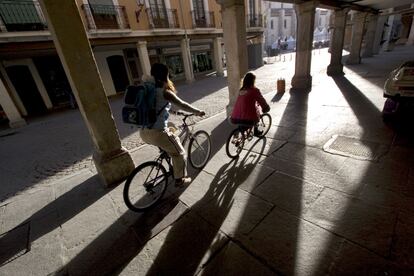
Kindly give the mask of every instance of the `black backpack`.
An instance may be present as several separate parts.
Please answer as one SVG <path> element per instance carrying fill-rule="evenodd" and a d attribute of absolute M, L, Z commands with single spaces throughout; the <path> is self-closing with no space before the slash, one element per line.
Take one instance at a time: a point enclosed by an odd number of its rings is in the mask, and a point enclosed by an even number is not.
<path fill-rule="evenodd" d="M 122 118 L 124 123 L 131 124 L 144 128 L 151 128 L 156 121 L 159 114 L 164 108 L 158 111 L 156 109 L 156 91 L 154 83 L 147 82 L 141 85 L 133 86 L 128 86 L 125 93 L 124 97 L 124 101 L 125 105 L 122 109 Z"/>

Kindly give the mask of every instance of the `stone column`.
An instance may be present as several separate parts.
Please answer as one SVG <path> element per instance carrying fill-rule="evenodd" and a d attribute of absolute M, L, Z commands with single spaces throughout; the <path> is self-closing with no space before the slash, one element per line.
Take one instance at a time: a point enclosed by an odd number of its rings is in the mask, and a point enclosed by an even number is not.
<path fill-rule="evenodd" d="M 362 57 L 372 57 L 373 55 L 374 41 L 378 23 L 378 14 L 370 14 L 367 29 L 365 36 L 365 47 L 363 52 Z"/>
<path fill-rule="evenodd" d="M 229 91 L 229 103 L 227 107 L 227 114 L 230 114 L 237 98 L 241 80 L 247 71 L 248 70 L 246 32 L 246 27 L 245 4 L 243 0 L 225 0 L 221 1 L 222 11 L 223 38 L 226 57 L 227 75 Z"/>
<path fill-rule="evenodd" d="M 214 57 L 214 62 L 217 76 L 222 76 L 224 75 L 223 64 L 222 57 L 223 59 L 222 41 L 222 39 L 221 37 L 217 37 L 213 39 Z"/>
<path fill-rule="evenodd" d="M 121 147 L 121 143 L 98 70 L 94 58 L 88 38 L 85 30 L 75 1 L 40 0 L 41 6 L 47 18 L 48 25 L 52 35 L 54 43 L 79 106 L 80 111 L 86 124 L 94 145 L 93 159 L 98 172 L 107 186 L 117 183 L 125 179 L 134 168 L 134 164 L 131 157 L 127 151 Z"/>
<path fill-rule="evenodd" d="M 387 17 L 385 16 L 379 16 L 376 30 L 374 43 L 373 48 L 373 53 L 374 55 L 379 54 L 383 37 L 384 27 L 385 29 L 385 23 L 387 19 Z"/>
<path fill-rule="evenodd" d="M 47 109 L 52 109 L 53 107 L 53 105 L 45 87 L 37 69 L 32 60 L 28 60 L 28 61 L 27 65 L 30 71 L 40 94 Z"/>
<path fill-rule="evenodd" d="M 26 121 L 22 118 L 20 113 L 9 94 L 6 88 L 5 82 L 4 82 L 2 78 L 0 78 L 0 104 L 7 117 L 9 120 L 9 125 L 11 128 L 15 128 L 20 127 L 26 125 Z"/>
<path fill-rule="evenodd" d="M 346 24 L 347 15 L 350 9 L 342 9 L 340 10 L 336 10 L 334 14 L 333 32 L 332 37 L 330 55 L 331 53 L 331 58 L 330 63 L 327 69 L 327 73 L 329 76 L 338 75 L 344 75 L 343 71 L 342 56 L 343 49 Z"/>
<path fill-rule="evenodd" d="M 386 21 L 387 26 L 385 26 L 383 39 L 384 43 L 382 45 L 382 49 L 383 51 L 387 51 L 389 47 L 389 44 L 391 37 L 394 21 L 394 15 L 390 15 Z"/>
<path fill-rule="evenodd" d="M 350 53 L 348 58 L 346 62 L 348 64 L 359 64 L 361 61 L 361 49 L 364 32 L 365 21 L 367 14 L 366 12 L 356 12 L 353 16 L 352 36 L 351 40 Z"/>
<path fill-rule="evenodd" d="M 181 47 L 182 57 L 184 68 L 186 80 L 189 84 L 190 83 L 194 81 L 194 75 L 193 70 L 191 57 L 189 43 L 187 39 L 182 39 L 181 42 Z"/>
<path fill-rule="evenodd" d="M 137 49 L 139 61 L 140 63 L 141 69 L 144 75 L 146 75 L 150 76 L 151 66 L 150 62 L 149 57 L 147 46 L 147 42 L 145 41 L 138 41 L 137 45 Z"/>
<path fill-rule="evenodd" d="M 414 15 L 413 18 L 410 31 L 407 42 L 406 44 L 409 45 L 413 45 L 414 43 Z"/>
<path fill-rule="evenodd" d="M 301 90 L 310 91 L 312 84 L 312 78 L 310 74 L 311 66 L 312 49 L 314 26 L 315 14 L 315 10 L 317 6 L 318 2 L 316 1 L 312 1 L 301 4 L 296 4 L 295 9 L 297 17 L 297 28 L 296 51 L 295 74 L 291 82 L 293 90 Z"/>

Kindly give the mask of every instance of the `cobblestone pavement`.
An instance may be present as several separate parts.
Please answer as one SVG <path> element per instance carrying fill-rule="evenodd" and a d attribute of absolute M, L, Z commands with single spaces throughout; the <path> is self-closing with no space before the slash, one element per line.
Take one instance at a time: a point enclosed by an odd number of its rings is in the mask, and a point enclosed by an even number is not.
<path fill-rule="evenodd" d="M 4 184 L 0 186 L 0 201 L 24 189 L 38 185 L 50 183 L 55 180 L 72 174 L 84 169 L 94 170 L 93 162 L 91 156 L 93 147 L 87 131 L 79 112 L 75 110 L 64 110 L 42 117 L 29 120 L 27 126 L 17 129 L 11 129 L 0 132 L 0 170 Z M 189 84 L 178 85 L 179 96 L 196 106 L 206 110 L 207 118 L 223 111 L 228 103 L 228 91 L 225 77 L 208 76 Z M 294 54 L 286 54 L 285 56 L 270 60 L 269 64 L 255 70 L 254 71 L 257 76 L 257 86 L 265 93 L 275 92 L 277 78 L 286 78 L 288 88 L 294 69 Z M 143 144 L 136 128 L 123 124 L 120 115 L 123 102 L 121 94 L 110 99 L 110 103 L 118 130 L 122 139 L 122 145 L 130 151 Z M 327 58 L 326 49 L 313 51 L 319 58 Z M 320 68 L 316 66 L 313 70 L 323 70 L 323 64 Z M 172 120 L 177 122 L 180 118 L 173 117 Z"/>

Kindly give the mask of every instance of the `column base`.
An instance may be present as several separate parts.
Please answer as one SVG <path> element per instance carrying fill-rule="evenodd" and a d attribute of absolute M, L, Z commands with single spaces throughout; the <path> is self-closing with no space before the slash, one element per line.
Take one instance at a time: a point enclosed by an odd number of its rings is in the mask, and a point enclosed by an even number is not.
<path fill-rule="evenodd" d="M 327 68 L 327 75 L 330 76 L 341 76 L 346 74 L 343 71 L 343 65 L 341 64 L 330 64 Z"/>
<path fill-rule="evenodd" d="M 22 127 L 28 124 L 26 122 L 24 119 L 19 119 L 21 120 L 10 121 L 9 124 L 10 128 L 17 128 Z"/>
<path fill-rule="evenodd" d="M 371 52 L 364 52 L 362 55 L 363 58 L 372 57 L 373 57 L 373 53 Z"/>
<path fill-rule="evenodd" d="M 352 65 L 359 64 L 361 63 L 361 58 L 359 57 L 351 57 L 351 56 L 346 60 L 346 64 L 348 65 Z"/>
<path fill-rule="evenodd" d="M 292 89 L 293 91 L 298 90 L 308 92 L 311 90 L 312 86 L 312 77 L 311 75 L 305 76 L 297 76 L 295 75 L 292 79 L 291 83 Z"/>
<path fill-rule="evenodd" d="M 195 82 L 195 79 L 186 79 L 185 82 L 187 84 L 191 84 Z"/>
<path fill-rule="evenodd" d="M 104 156 L 100 156 L 96 151 L 93 155 L 93 159 L 98 173 L 103 180 L 106 187 L 110 187 L 115 185 L 121 182 L 126 179 L 131 172 L 135 167 L 132 159 L 129 153 L 124 149 L 122 148 L 118 151 Z"/>

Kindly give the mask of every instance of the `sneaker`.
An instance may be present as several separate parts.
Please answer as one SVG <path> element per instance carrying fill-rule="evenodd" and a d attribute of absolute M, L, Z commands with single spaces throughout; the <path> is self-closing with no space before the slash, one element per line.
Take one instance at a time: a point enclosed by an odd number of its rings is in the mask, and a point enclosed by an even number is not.
<path fill-rule="evenodd" d="M 192 180 L 191 177 L 182 177 L 184 178 L 176 179 L 175 182 L 175 186 L 180 187 L 188 184 L 191 183 Z"/>

